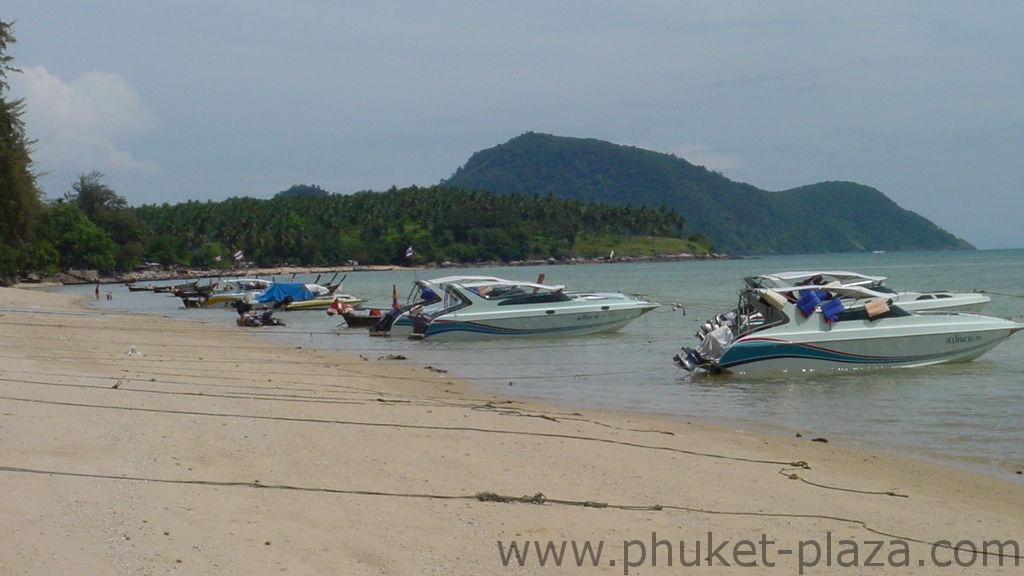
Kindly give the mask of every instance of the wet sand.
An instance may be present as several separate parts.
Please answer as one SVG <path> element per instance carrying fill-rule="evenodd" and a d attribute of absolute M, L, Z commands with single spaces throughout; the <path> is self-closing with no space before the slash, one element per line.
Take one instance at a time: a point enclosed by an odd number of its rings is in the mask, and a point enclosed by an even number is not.
<path fill-rule="evenodd" d="M 680 562 L 697 563 L 709 573 L 795 573 L 829 573 L 849 563 L 848 573 L 934 574 L 945 561 L 985 573 L 1020 572 L 1010 540 L 1024 540 L 1024 483 L 955 467 L 851 449 L 806 438 L 785 438 L 646 415 L 566 408 L 481 394 L 444 374 L 398 360 L 367 358 L 330 351 L 280 347 L 241 328 L 220 328 L 163 318 L 90 310 L 71 297 L 28 290 L 0 289 L 0 515 L 0 574 L 665 574 L 688 570 Z M 559 569 L 552 554 L 542 567 L 534 544 L 521 563 L 508 545 L 529 542 L 567 547 Z M 579 569 L 571 543 L 602 556 L 586 556 Z M 1000 540 L 1004 556 L 970 554 L 970 547 L 996 552 Z M 959 552 L 930 544 L 942 541 L 961 545 Z"/>

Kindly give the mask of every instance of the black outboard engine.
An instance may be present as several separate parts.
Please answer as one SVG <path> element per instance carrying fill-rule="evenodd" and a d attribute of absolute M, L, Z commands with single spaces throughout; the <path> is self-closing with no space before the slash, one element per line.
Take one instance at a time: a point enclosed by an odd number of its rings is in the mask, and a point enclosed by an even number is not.
<path fill-rule="evenodd" d="M 692 372 L 703 365 L 705 361 L 697 351 L 692 348 L 687 347 L 683 347 L 680 353 L 673 356 L 673 360 L 682 368 L 686 369 L 687 371 Z"/>
<path fill-rule="evenodd" d="M 286 324 L 284 322 L 278 319 L 273 317 L 273 310 L 267 310 L 262 313 L 260 317 L 260 321 L 262 326 L 283 326 Z"/>
<path fill-rule="evenodd" d="M 414 339 L 419 338 L 425 338 L 427 329 L 430 325 L 431 319 L 420 315 L 415 316 L 409 316 L 413 323 L 413 332 L 409 337 Z"/>
<path fill-rule="evenodd" d="M 370 329 L 371 333 L 384 334 L 388 333 L 394 323 L 401 314 L 405 312 L 408 308 L 407 305 L 399 308 L 393 308 L 381 317 Z"/>

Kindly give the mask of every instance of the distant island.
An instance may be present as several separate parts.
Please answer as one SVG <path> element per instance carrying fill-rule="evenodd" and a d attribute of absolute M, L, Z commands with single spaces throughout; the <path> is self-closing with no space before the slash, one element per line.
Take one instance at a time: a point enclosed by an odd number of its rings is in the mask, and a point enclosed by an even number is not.
<path fill-rule="evenodd" d="M 529 132 L 505 143 L 473 154 L 463 167 L 439 184 L 444 187 L 487 191 L 499 194 L 535 195 L 589 202 L 673 209 L 684 218 L 687 230 L 708 237 L 716 251 L 746 255 L 867 251 L 947 250 L 974 249 L 972 245 L 910 210 L 903 209 L 877 189 L 852 182 L 835 181 L 812 184 L 775 193 L 733 180 L 673 155 L 591 139 L 565 137 Z"/>

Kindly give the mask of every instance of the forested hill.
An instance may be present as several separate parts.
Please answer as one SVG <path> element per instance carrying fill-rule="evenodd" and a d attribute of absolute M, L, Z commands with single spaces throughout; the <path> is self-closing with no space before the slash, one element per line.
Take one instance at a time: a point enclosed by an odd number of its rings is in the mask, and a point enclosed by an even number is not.
<path fill-rule="evenodd" d="M 703 233 L 711 239 L 717 251 L 739 254 L 814 253 L 822 252 L 969 249 L 974 247 L 914 212 L 903 209 L 875 188 L 849 182 L 823 182 L 780 192 L 769 192 L 748 184 L 736 182 L 676 156 L 597 140 L 563 137 L 530 132 L 492 148 L 477 152 L 450 178 L 441 182 L 442 186 L 530 195 L 534 194 L 589 201 L 675 209 L 686 221 L 688 230 Z"/>
<path fill-rule="evenodd" d="M 363 192 L 349 195 L 325 194 L 318 187 L 296 186 L 270 199 L 233 198 L 220 202 L 196 202 L 142 206 L 131 210 L 145 230 L 146 244 L 139 249 L 149 261 L 196 266 L 216 266 L 240 249 L 246 259 L 261 265 L 338 265 L 352 259 L 366 264 L 403 263 L 471 262 L 603 256 L 614 250 L 621 256 L 654 256 L 667 253 L 707 253 L 710 247 L 702 236 L 688 233 L 680 216 L 673 210 L 592 204 L 560 198 L 492 194 L 485 191 L 464 191 L 438 187 L 394 189 L 384 192 Z M 415 260 L 405 256 L 409 246 L 414 248 Z"/>

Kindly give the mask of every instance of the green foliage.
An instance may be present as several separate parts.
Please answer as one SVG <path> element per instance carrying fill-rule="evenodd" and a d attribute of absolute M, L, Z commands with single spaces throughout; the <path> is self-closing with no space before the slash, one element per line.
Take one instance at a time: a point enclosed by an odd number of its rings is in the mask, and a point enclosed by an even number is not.
<path fill-rule="evenodd" d="M 186 266 L 191 264 L 191 250 L 187 242 L 183 239 L 178 237 L 164 234 L 166 235 L 157 235 L 152 238 L 146 249 L 146 255 L 148 261 L 156 262 L 164 266 Z"/>
<path fill-rule="evenodd" d="M 672 237 L 702 253 L 708 248 L 681 240 L 686 233 L 682 219 L 671 210 L 611 206 L 537 196 L 502 195 L 437 187 L 425 188 L 412 187 L 381 192 L 363 192 L 351 195 L 277 195 L 273 199 L 233 198 L 217 203 L 188 202 L 175 205 L 143 206 L 133 210 L 141 222 L 163 241 L 152 244 L 147 252 L 151 260 L 157 247 L 162 255 L 172 253 L 169 239 L 176 238 L 193 247 L 219 243 L 219 253 L 227 257 L 238 248 L 259 265 L 293 264 L 298 265 L 338 264 L 353 260 L 365 263 L 406 263 L 405 249 L 414 246 L 416 262 L 511 260 L 581 254 L 573 245 L 582 233 L 595 237 L 614 236 L 616 242 L 628 243 L 636 236 Z M 192 255 L 192 265 L 209 265 L 217 250 L 204 250 Z"/>
<path fill-rule="evenodd" d="M 80 175 L 78 181 L 72 184 L 72 191 L 66 193 L 64 199 L 68 203 L 77 205 L 86 216 L 90 220 L 109 235 L 118 248 L 115 257 L 116 269 L 129 270 L 138 266 L 141 262 L 146 234 L 144 226 L 133 211 L 129 209 L 127 201 L 108 186 L 102 182 L 103 174 L 95 171 L 88 174 Z"/>
<path fill-rule="evenodd" d="M 51 205 L 40 220 L 39 231 L 40 237 L 50 244 L 59 254 L 61 267 L 95 268 L 102 271 L 113 271 L 116 267 L 116 256 L 118 249 L 109 234 L 94 224 L 77 205 L 59 201 Z"/>
<path fill-rule="evenodd" d="M 207 241 L 200 246 L 191 254 L 191 261 L 195 266 L 210 268 L 228 268 L 233 266 L 233 261 L 230 256 L 227 248 L 222 243 L 211 241 Z"/>
<path fill-rule="evenodd" d="M 0 20 L 0 279 L 11 277 L 31 264 L 33 239 L 32 232 L 42 206 L 39 191 L 36 186 L 30 154 L 32 141 L 28 139 L 22 118 L 25 103 L 21 100 L 7 100 L 7 73 L 19 71 L 11 66 L 12 56 L 7 53 L 8 47 L 15 42 L 10 23 Z"/>
<path fill-rule="evenodd" d="M 316 185 L 294 185 L 286 190 L 280 192 L 275 196 L 279 197 L 302 196 L 325 197 L 330 194 L 328 191 Z"/>
<path fill-rule="evenodd" d="M 61 258 L 60 254 L 54 245 L 49 240 L 40 240 L 34 246 L 31 254 L 30 269 L 47 274 L 53 274 L 59 271 Z"/>
<path fill-rule="evenodd" d="M 10 65 L 14 57 L 7 53 L 9 46 L 15 43 L 16 39 L 13 34 L 13 23 L 11 23 L 0 20 L 0 95 L 8 90 L 8 85 L 6 79 L 8 72 L 18 72 L 19 70 Z"/>
<path fill-rule="evenodd" d="M 609 256 L 613 250 L 617 258 L 625 257 L 656 256 L 668 254 L 695 253 L 705 253 L 708 249 L 708 244 L 680 238 L 645 236 L 594 235 L 586 233 L 577 237 L 575 252 L 586 258 L 596 258 Z"/>
<path fill-rule="evenodd" d="M 689 227 L 703 236 L 693 236 L 694 241 L 713 240 L 717 250 L 734 253 L 811 253 L 867 250 L 952 249 L 972 248 L 969 244 L 914 213 L 901 208 L 876 189 L 849 182 L 825 182 L 782 192 L 770 192 L 740 183 L 671 155 L 596 140 L 527 133 L 506 143 L 474 154 L 444 185 L 512 194 L 532 194 L 612 204 L 670 208 L 685 216 Z"/>

